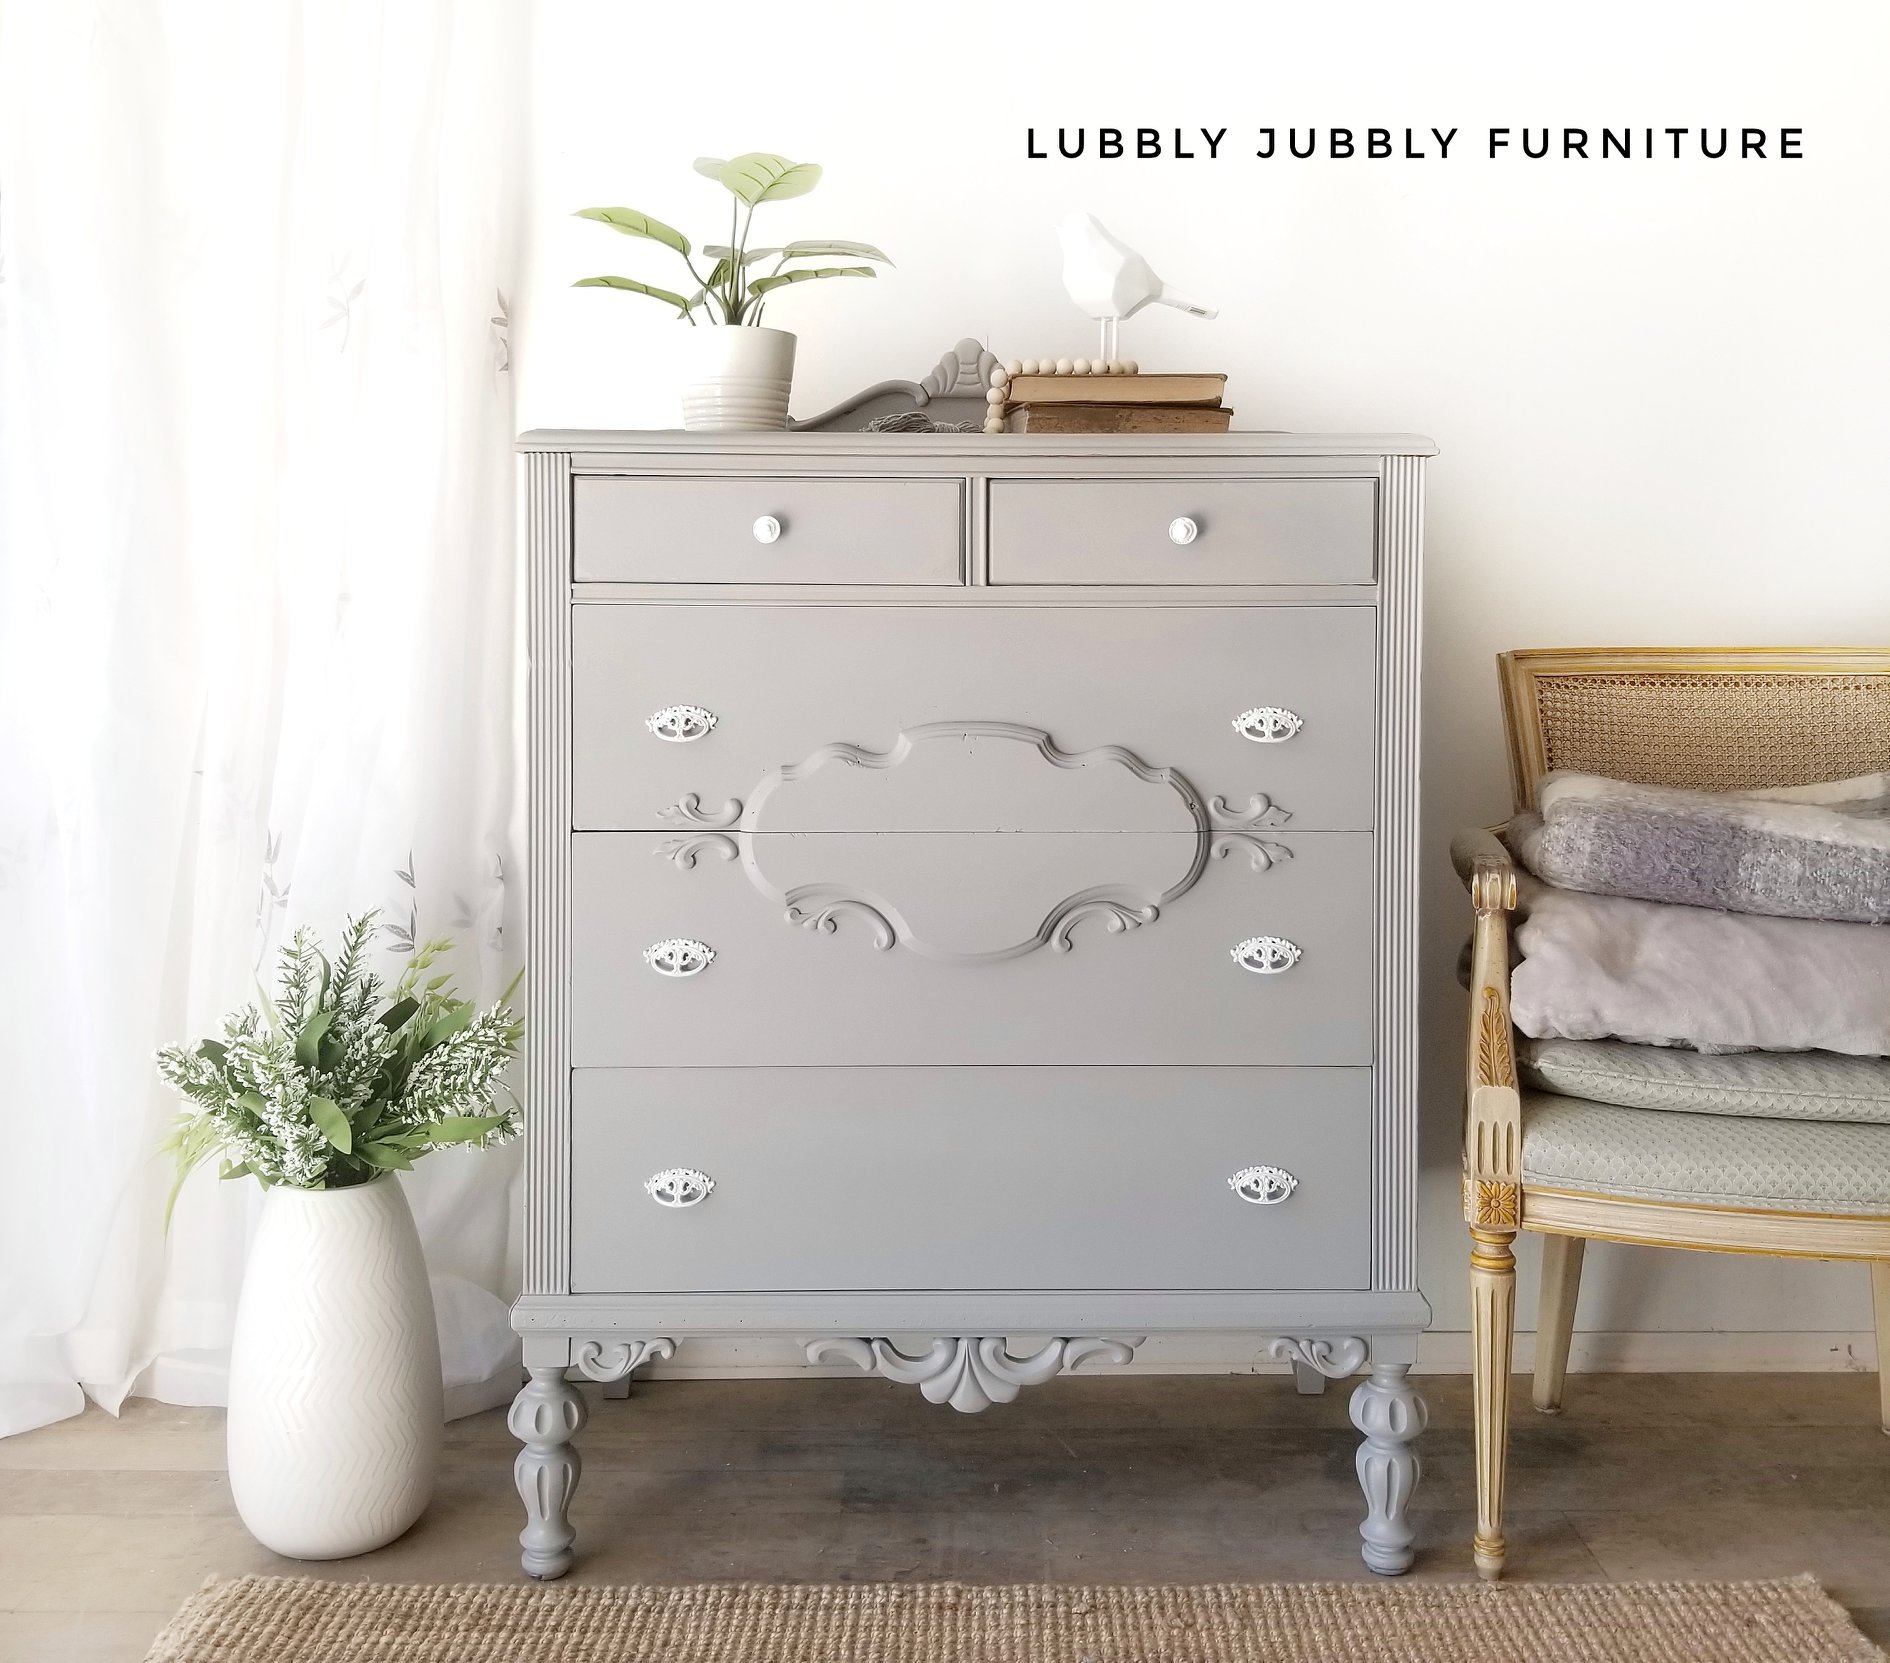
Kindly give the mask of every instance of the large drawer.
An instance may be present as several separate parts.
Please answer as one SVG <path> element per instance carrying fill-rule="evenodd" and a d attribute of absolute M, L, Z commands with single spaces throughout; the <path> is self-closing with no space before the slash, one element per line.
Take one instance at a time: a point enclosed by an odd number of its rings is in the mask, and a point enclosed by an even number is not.
<path fill-rule="evenodd" d="M 1078 1069 L 637 1069 L 577 1072 L 572 1081 L 572 1274 L 575 1293 L 883 1289 L 1335 1289 L 1368 1285 L 1369 1071 L 1361 1069 Z M 644 1186 L 664 1172 L 703 1174 L 714 1186 L 693 1204 L 663 1205 Z M 692 1178 L 657 1186 L 674 1202 L 700 1192 Z M 1266 1166 L 1246 1181 L 1258 1200 L 1245 1200 L 1229 1179 Z"/>
<path fill-rule="evenodd" d="M 962 581 L 963 487 L 957 480 L 924 480 L 582 477 L 573 482 L 575 577 L 585 580 L 704 583 L 953 585 Z"/>
<path fill-rule="evenodd" d="M 572 851 L 570 1040 L 574 1066 L 1066 1063 L 1364 1064 L 1373 1059 L 1373 840 L 1368 833 L 1264 834 L 741 834 L 577 834 Z M 1270 938 L 1292 945 L 1254 949 L 1255 970 L 1233 956 L 1243 942 Z M 705 964 L 691 948 L 644 954 L 672 942 L 697 943 L 714 954 Z"/>
<path fill-rule="evenodd" d="M 1068 787 L 1125 770 L 1120 759 L 1085 754 L 1119 746 L 1145 770 L 1170 770 L 1203 802 L 1222 796 L 1236 818 L 1253 814 L 1256 794 L 1272 801 L 1275 821 L 1300 829 L 1368 829 L 1373 807 L 1373 607 L 756 606 L 743 604 L 598 603 L 577 606 L 573 620 L 574 816 L 579 829 L 651 828 L 707 816 L 759 830 L 1165 830 L 1172 822 L 1096 822 L 1102 799 Z M 961 761 L 936 727 L 1010 730 L 978 733 L 975 763 Z"/>
<path fill-rule="evenodd" d="M 1376 480 L 1356 478 L 1317 479 L 992 481 L 989 494 L 990 581 L 995 584 L 1098 584 L 1225 585 L 1318 583 L 1370 584 L 1375 576 Z"/>

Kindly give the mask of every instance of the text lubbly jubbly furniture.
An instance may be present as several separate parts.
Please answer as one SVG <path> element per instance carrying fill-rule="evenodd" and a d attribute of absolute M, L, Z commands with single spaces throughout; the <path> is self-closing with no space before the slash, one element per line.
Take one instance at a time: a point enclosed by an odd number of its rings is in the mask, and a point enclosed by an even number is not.
<path fill-rule="evenodd" d="M 1416 1287 L 1414 954 L 1422 460 L 1433 446 L 1411 435 L 1221 435 L 1201 438 L 543 432 L 525 436 L 531 647 L 529 1145 L 524 1294 L 514 1311 L 531 1377 L 514 1406 L 526 1571 L 556 1577 L 571 1566 L 582 1401 L 568 1373 L 607 1382 L 702 1335 L 773 1336 L 975 1412 L 1064 1371 L 1127 1363 L 1147 1336 L 1248 1330 L 1309 1389 L 1355 1373 L 1365 1562 L 1388 1574 L 1408 1567 L 1422 1404 L 1406 1375 L 1429 1312 Z"/>

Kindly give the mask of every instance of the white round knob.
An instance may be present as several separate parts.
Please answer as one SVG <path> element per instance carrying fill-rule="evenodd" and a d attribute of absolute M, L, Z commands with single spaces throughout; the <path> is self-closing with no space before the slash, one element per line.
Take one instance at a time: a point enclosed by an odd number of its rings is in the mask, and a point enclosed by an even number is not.
<path fill-rule="evenodd" d="M 1196 540 L 1199 530 L 1197 523 L 1192 517 L 1182 516 L 1171 521 L 1168 528 L 1168 535 L 1174 544 L 1184 546 L 1190 544 Z"/>
<path fill-rule="evenodd" d="M 764 544 L 772 544 L 778 540 L 782 532 L 781 522 L 773 515 L 765 515 L 755 520 L 753 527 L 753 534 L 757 542 Z"/>

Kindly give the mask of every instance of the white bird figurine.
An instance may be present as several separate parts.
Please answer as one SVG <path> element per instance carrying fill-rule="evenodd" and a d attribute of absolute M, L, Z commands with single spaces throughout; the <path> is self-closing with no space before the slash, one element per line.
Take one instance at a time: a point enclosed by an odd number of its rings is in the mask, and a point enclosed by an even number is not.
<path fill-rule="evenodd" d="M 1070 214 L 1058 227 L 1063 253 L 1063 279 L 1068 293 L 1081 310 L 1102 322 L 1102 355 L 1107 359 L 1116 358 L 1116 324 L 1151 303 L 1165 304 L 1201 318 L 1215 318 L 1217 311 L 1176 292 L 1154 273 L 1147 260 L 1116 238 L 1091 214 L 1079 212 Z"/>

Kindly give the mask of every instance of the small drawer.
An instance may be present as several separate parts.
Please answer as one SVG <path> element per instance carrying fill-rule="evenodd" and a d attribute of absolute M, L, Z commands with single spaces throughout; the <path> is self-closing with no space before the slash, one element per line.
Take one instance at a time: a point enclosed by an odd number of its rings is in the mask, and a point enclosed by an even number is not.
<path fill-rule="evenodd" d="M 888 1064 L 1365 1065 L 1373 1059 L 1373 844 L 1370 833 L 733 834 L 684 828 L 672 833 L 578 834 L 571 843 L 569 1041 L 574 1067 Z"/>
<path fill-rule="evenodd" d="M 1370 584 L 1375 577 L 1376 482 L 1369 478 L 1223 480 L 993 481 L 989 492 L 990 581 L 994 584 L 1248 585 L 1253 584 Z"/>
<path fill-rule="evenodd" d="M 1362 1289 L 1369 1279 L 1369 1069 L 1067 1068 L 630 1069 L 576 1072 L 572 1081 L 572 1289 L 578 1293 L 888 1289 Z"/>
<path fill-rule="evenodd" d="M 955 585 L 962 581 L 963 485 L 955 480 L 881 480 L 579 477 L 574 483 L 575 578 L 579 581 L 764 584 L 888 584 Z"/>

